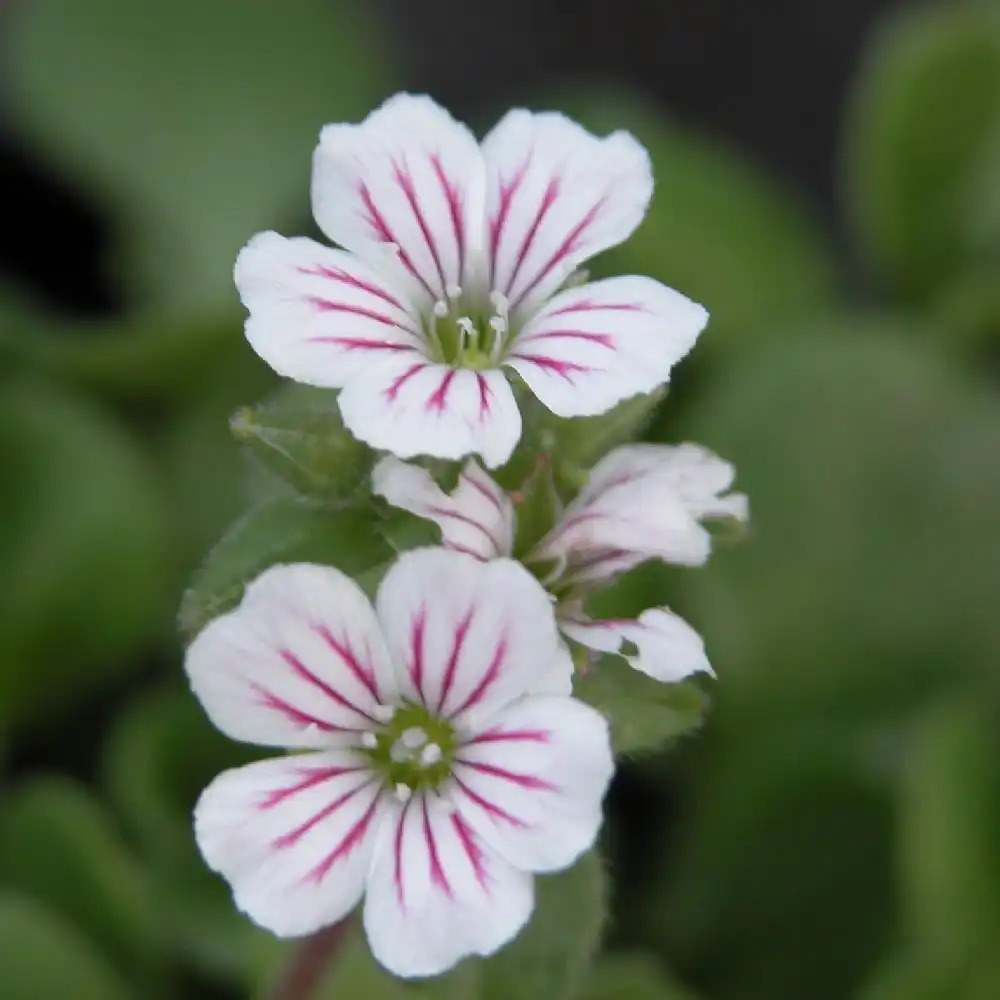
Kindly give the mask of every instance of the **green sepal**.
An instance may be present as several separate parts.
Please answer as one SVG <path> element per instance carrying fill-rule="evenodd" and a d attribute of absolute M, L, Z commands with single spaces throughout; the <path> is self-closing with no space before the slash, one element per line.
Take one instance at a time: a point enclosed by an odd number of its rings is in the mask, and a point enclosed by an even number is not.
<path fill-rule="evenodd" d="M 592 849 L 569 869 L 558 874 L 538 876 L 535 884 L 536 904 L 529 924 L 513 942 L 482 965 L 479 1000 L 568 1000 L 576 996 L 600 943 L 606 915 L 608 886 L 603 863 L 598 853 Z"/>
<path fill-rule="evenodd" d="M 99 952 L 95 951 L 70 923 L 33 898 L 5 890 L 0 895 L 0 968 L 2 972 L 2 994 L 5 1000 L 59 1000 L 129 1000 L 134 994 Z"/>
<path fill-rule="evenodd" d="M 240 408 L 230 419 L 231 433 L 257 461 L 300 494 L 329 501 L 348 500 L 366 495 L 370 488 L 370 472 L 376 455 L 349 433 L 340 416 L 336 391 L 292 384 L 283 386 L 262 404 Z"/>
<path fill-rule="evenodd" d="M 372 509 L 349 508 L 337 511 L 305 498 L 290 497 L 261 504 L 235 523 L 208 555 L 183 597 L 178 622 L 182 634 L 189 642 L 210 620 L 237 605 L 247 583 L 269 566 L 279 563 L 310 562 L 333 566 L 353 578 L 389 561 L 394 552 L 379 530 L 377 515 Z"/>
<path fill-rule="evenodd" d="M 600 711 L 610 722 L 613 749 L 616 755 L 632 755 L 651 751 L 700 728 L 711 701 L 698 680 L 669 684 L 658 681 L 634 668 L 622 656 L 604 655 L 575 679 L 574 695 Z"/>
<path fill-rule="evenodd" d="M 78 932 L 119 964 L 123 971 L 150 984 L 162 980 L 165 943 L 159 919 L 159 905 L 146 872 L 127 848 L 98 801 L 70 779 L 59 777 L 44 777 L 31 780 L 6 798 L 0 824 L 0 879 L 7 888 L 28 893 L 74 924 Z"/>
<path fill-rule="evenodd" d="M 541 539 L 554 527 L 562 513 L 563 506 L 556 484 L 552 466 L 547 456 L 543 454 L 538 456 L 534 470 L 520 488 L 512 494 L 515 513 L 515 535 L 513 549 L 514 556 L 520 558 L 530 553 Z"/>

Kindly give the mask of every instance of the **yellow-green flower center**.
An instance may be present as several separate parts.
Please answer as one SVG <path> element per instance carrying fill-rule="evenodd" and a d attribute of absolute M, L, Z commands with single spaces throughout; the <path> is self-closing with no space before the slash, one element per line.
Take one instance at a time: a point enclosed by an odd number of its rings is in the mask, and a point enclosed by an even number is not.
<path fill-rule="evenodd" d="M 399 792 L 435 788 L 449 777 L 457 745 L 457 738 L 453 727 L 448 721 L 432 715 L 425 706 L 413 703 L 403 703 L 380 731 L 368 734 L 363 750 L 371 759 L 376 770 L 383 775 L 385 782 Z"/>

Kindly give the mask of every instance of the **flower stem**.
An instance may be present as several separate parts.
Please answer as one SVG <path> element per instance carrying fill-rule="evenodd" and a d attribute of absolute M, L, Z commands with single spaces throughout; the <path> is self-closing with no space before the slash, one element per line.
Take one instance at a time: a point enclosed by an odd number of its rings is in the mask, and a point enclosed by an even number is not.
<path fill-rule="evenodd" d="M 267 996 L 267 1000 L 309 1000 L 344 941 L 350 922 L 345 919 L 306 938 L 298 946 Z"/>

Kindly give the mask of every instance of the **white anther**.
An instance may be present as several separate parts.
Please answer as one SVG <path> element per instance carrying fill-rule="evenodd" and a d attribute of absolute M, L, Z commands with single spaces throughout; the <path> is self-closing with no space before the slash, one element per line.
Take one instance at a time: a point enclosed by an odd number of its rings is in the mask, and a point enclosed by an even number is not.
<path fill-rule="evenodd" d="M 422 750 L 419 757 L 420 763 L 425 767 L 433 765 L 439 762 L 443 756 L 441 748 L 436 743 L 428 743 Z"/>
<path fill-rule="evenodd" d="M 442 300 L 435 301 L 433 308 L 433 312 L 436 317 L 443 318 L 448 315 L 449 309 L 447 303 Z"/>
<path fill-rule="evenodd" d="M 467 316 L 463 316 L 456 319 L 456 324 L 462 332 L 471 337 L 475 331 L 475 327 L 471 318 Z"/>
<path fill-rule="evenodd" d="M 492 291 L 489 296 L 491 302 L 500 316 L 506 316 L 509 310 L 509 301 L 505 295 L 498 291 Z"/>
<path fill-rule="evenodd" d="M 405 747 L 409 749 L 415 749 L 424 745 L 427 741 L 428 737 L 426 733 L 422 728 L 417 726 L 406 729 L 400 736 L 400 740 Z"/>
<path fill-rule="evenodd" d="M 377 737 L 373 732 L 367 731 L 362 734 L 360 740 L 362 746 L 369 749 L 373 749 L 377 747 L 378 743 Z"/>
<path fill-rule="evenodd" d="M 489 321 L 489 326 L 498 334 L 503 335 L 507 330 L 507 324 L 505 319 L 500 316 L 494 316 Z"/>
<path fill-rule="evenodd" d="M 371 711 L 372 716 L 377 720 L 383 723 L 388 723 L 394 717 L 396 710 L 394 706 L 380 705 L 375 705 Z"/>
<path fill-rule="evenodd" d="M 404 783 L 401 782 L 396 784 L 394 790 L 396 799 L 403 803 L 407 802 L 410 798 L 412 794 L 412 789 Z"/>
<path fill-rule="evenodd" d="M 449 299 L 456 299 L 460 297 L 462 293 L 462 290 L 460 286 L 456 284 L 448 284 L 445 289 L 446 295 Z"/>

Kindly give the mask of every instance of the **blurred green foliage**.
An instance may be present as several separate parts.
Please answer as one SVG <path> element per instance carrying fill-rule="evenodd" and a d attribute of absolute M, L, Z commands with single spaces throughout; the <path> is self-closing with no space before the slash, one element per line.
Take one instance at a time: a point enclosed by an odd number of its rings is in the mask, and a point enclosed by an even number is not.
<path fill-rule="evenodd" d="M 436 983 L 404 987 L 376 969 L 354 928 L 316 997 L 634 1000 L 993 1000 L 1000 991 L 1000 407 L 995 361 L 1000 327 L 1000 11 L 990 2 L 902 10 L 873 33 L 843 117 L 841 198 L 852 251 L 844 253 L 803 204 L 737 150 L 690 132 L 628 92 L 584 88 L 537 95 L 600 130 L 631 128 L 651 151 L 658 185 L 651 212 L 634 239 L 594 262 L 595 273 L 650 273 L 709 305 L 714 319 L 668 399 L 624 404 L 604 444 L 641 426 L 653 441 L 699 440 L 735 462 L 753 510 L 750 538 L 697 570 L 645 568 L 625 579 L 607 604 L 644 606 L 655 585 L 702 631 L 719 674 L 708 724 L 696 738 L 629 762 L 607 823 L 612 919 L 602 929 L 605 876 L 595 855 L 566 875 L 542 880 L 533 928 L 483 972 L 471 961 Z M 275 381 L 244 344 L 229 271 L 239 244 L 260 228 L 305 228 L 310 150 L 321 123 L 359 118 L 394 88 L 392 57 L 362 4 L 213 0 L 142 4 L 120 0 L 37 0 L 9 12 L 11 114 L 22 137 L 112 220 L 118 240 L 107 269 L 128 306 L 117 320 L 73 323 L 5 289 L 0 296 L 0 594 L 0 760 L 51 760 L 77 778 L 18 770 L 0 797 L 0 975 L 4 1000 L 175 998 L 194 994 L 263 997 L 290 950 L 237 915 L 225 887 L 202 866 L 191 838 L 190 807 L 207 780 L 250 753 L 216 734 L 182 685 L 174 624 L 182 590 L 214 541 L 182 604 L 180 626 L 187 636 L 238 598 L 245 576 L 274 559 L 315 558 L 376 575 L 395 549 L 414 544 L 405 524 L 341 509 L 365 474 L 361 456 L 322 448 L 331 412 L 324 393 L 287 389 L 256 406 Z M 710 697 L 703 686 L 665 687 L 596 670 L 581 691 L 610 713 L 619 750 L 640 752 L 696 725 Z M 533 425 L 581 463 L 600 451 L 591 426 Z M 75 717 L 103 719 L 81 736 Z M 279 477 L 312 497 L 294 498 Z"/>

